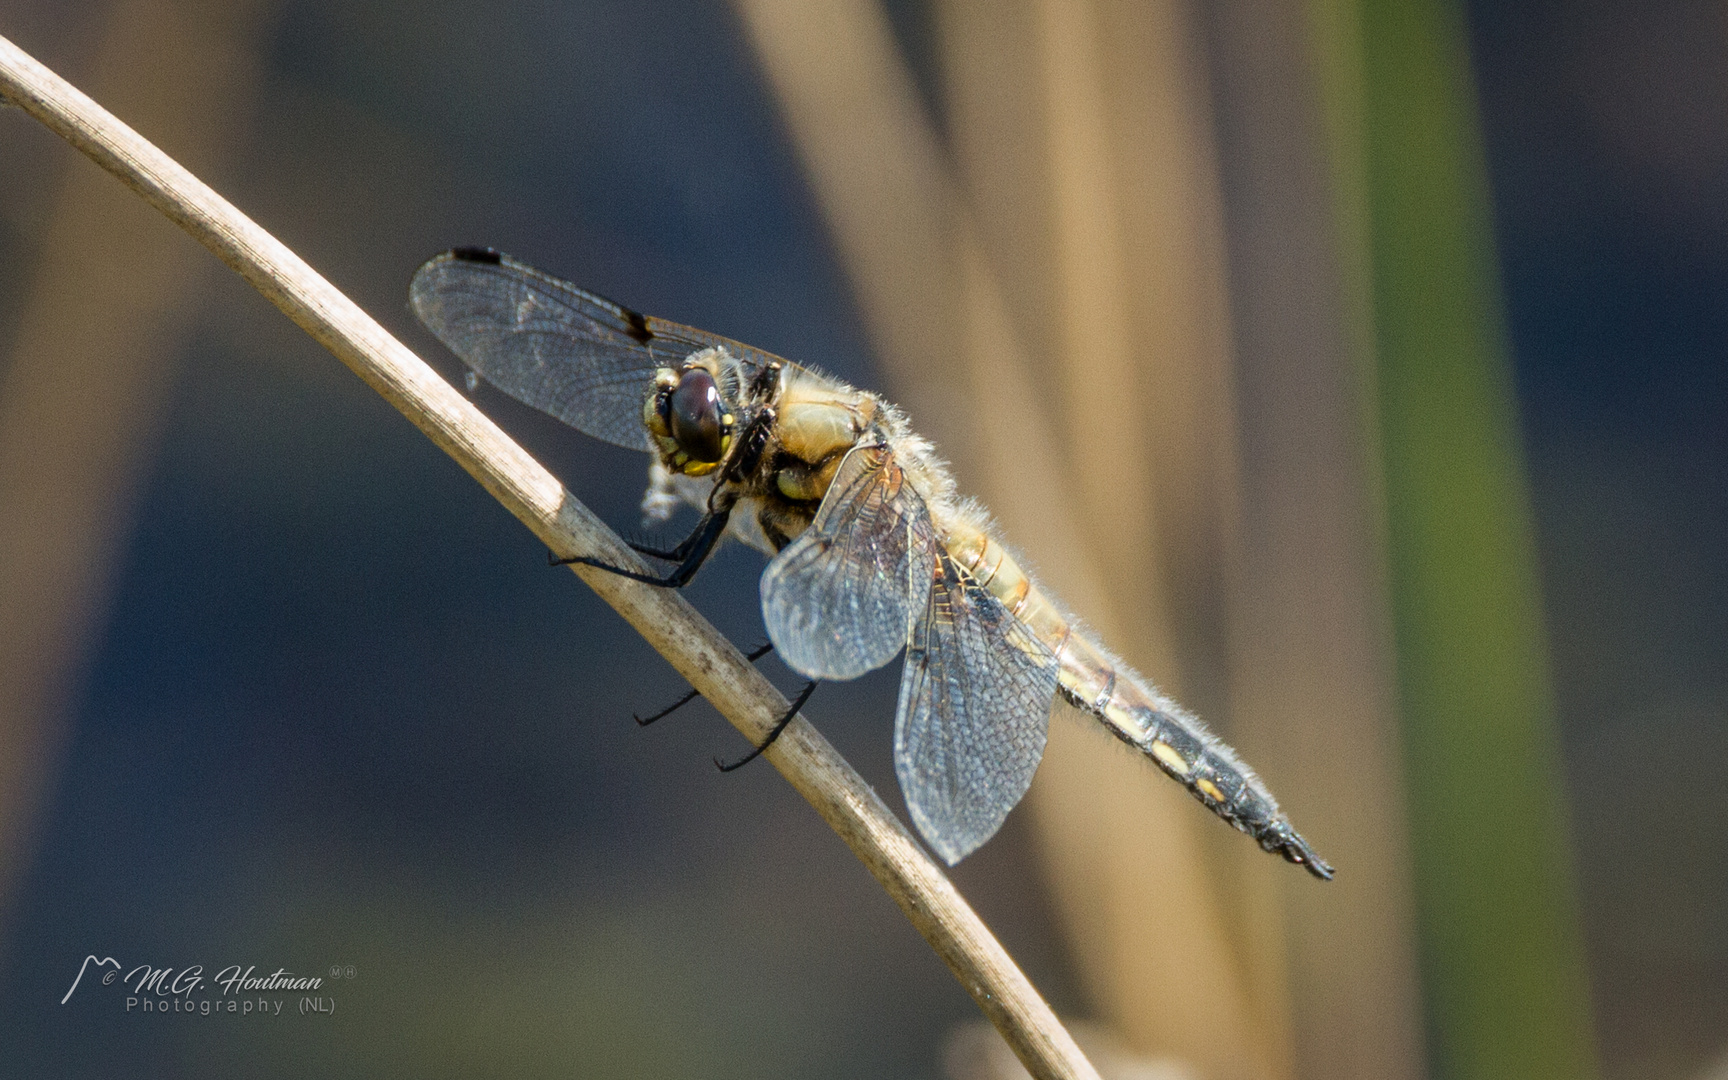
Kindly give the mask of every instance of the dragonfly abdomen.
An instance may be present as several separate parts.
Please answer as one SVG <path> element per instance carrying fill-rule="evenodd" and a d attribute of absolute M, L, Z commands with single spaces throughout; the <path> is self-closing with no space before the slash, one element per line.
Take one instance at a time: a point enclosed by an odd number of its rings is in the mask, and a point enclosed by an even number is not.
<path fill-rule="evenodd" d="M 1149 688 L 1137 674 L 1125 668 L 1084 636 L 1070 632 L 1065 648 L 1060 652 L 1059 684 L 1067 701 L 1099 718 L 1114 735 L 1145 753 L 1168 775 L 1183 784 L 1195 798 L 1221 818 L 1252 837 L 1264 848 L 1308 869 L 1321 879 L 1331 879 L 1333 870 L 1292 827 L 1260 779 L 1196 719 Z"/>
<path fill-rule="evenodd" d="M 1150 688 L 1143 680 L 1074 628 L 999 543 L 983 528 L 964 525 L 950 530 L 947 545 L 950 555 L 1012 612 L 1058 658 L 1060 692 L 1072 704 L 1098 718 L 1113 734 L 1143 752 L 1211 811 L 1288 860 L 1307 867 L 1318 877 L 1329 879 L 1333 871 L 1292 827 L 1265 786 L 1235 754 L 1194 718 Z"/>

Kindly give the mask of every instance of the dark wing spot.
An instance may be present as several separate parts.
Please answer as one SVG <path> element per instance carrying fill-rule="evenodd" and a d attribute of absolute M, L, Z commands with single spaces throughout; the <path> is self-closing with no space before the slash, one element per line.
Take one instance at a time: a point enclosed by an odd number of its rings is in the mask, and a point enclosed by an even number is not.
<path fill-rule="evenodd" d="M 451 250 L 449 254 L 452 258 L 463 261 L 491 265 L 500 265 L 504 257 L 501 252 L 489 247 L 459 247 Z"/>
<path fill-rule="evenodd" d="M 626 333 L 631 337 L 641 343 L 645 344 L 655 336 L 648 328 L 646 317 L 630 308 L 618 304 L 619 310 L 627 325 Z"/>

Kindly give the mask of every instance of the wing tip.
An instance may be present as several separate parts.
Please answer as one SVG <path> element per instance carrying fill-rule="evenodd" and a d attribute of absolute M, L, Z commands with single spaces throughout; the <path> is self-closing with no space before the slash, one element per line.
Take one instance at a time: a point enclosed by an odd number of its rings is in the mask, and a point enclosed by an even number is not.
<path fill-rule="evenodd" d="M 1006 809 L 992 822 L 967 821 L 947 808 L 946 812 L 933 813 L 915 779 L 902 769 L 896 745 L 896 768 L 912 823 L 931 851 L 939 857 L 946 866 L 953 867 L 976 851 L 997 834 L 1007 817 Z"/>
<path fill-rule="evenodd" d="M 947 867 L 953 867 L 977 850 L 989 837 L 973 840 L 969 839 L 956 842 L 952 839 L 921 827 L 920 832 L 932 850 Z"/>
<path fill-rule="evenodd" d="M 975 849 L 965 850 L 954 850 L 938 849 L 937 853 L 947 867 L 951 868 L 955 866 Z"/>
<path fill-rule="evenodd" d="M 423 321 L 427 321 L 442 279 L 441 268 L 452 263 L 466 263 L 497 266 L 509 261 L 509 257 L 497 250 L 489 247 L 463 246 L 446 250 L 425 261 L 416 271 L 411 280 L 409 290 L 411 306 Z"/>

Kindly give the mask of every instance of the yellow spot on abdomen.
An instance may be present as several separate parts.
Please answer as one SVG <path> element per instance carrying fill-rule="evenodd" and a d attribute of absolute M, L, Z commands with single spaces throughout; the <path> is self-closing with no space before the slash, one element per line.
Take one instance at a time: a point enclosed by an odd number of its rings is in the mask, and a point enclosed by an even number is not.
<path fill-rule="evenodd" d="M 1215 802 L 1224 802 L 1223 792 L 1210 780 L 1202 778 L 1196 781 L 1196 787 Z"/>
<path fill-rule="evenodd" d="M 1190 765 L 1174 748 L 1164 742 L 1153 742 L 1150 749 L 1151 754 L 1160 762 L 1179 776 L 1186 777 L 1190 770 Z"/>

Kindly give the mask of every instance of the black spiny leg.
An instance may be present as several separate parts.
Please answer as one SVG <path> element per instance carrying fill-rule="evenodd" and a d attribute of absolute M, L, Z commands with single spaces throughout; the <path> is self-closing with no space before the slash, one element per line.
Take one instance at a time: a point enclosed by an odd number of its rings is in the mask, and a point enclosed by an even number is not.
<path fill-rule="evenodd" d="M 816 687 L 817 681 L 812 679 L 794 700 L 786 714 L 776 723 L 763 743 L 742 758 L 730 764 L 722 764 L 716 757 L 715 764 L 721 772 L 730 772 L 747 764 L 760 755 L 774 743 L 808 700 Z"/>
<path fill-rule="evenodd" d="M 638 725 L 647 726 L 677 710 L 700 695 L 699 691 L 693 688 L 670 705 L 646 718 L 633 714 L 633 718 Z M 773 643 L 769 642 L 746 654 L 748 660 L 755 662 L 773 650 Z"/>
<path fill-rule="evenodd" d="M 664 561 L 681 562 L 686 559 L 705 534 L 709 515 L 705 513 L 688 536 L 671 549 L 662 549 L 626 540 L 627 545 L 640 554 Z"/>
<path fill-rule="evenodd" d="M 673 550 L 683 559 L 680 565 L 664 576 L 645 574 L 608 564 L 592 558 L 581 556 L 561 559 L 554 556 L 549 559 L 550 565 L 586 565 L 646 584 L 676 588 L 687 584 L 712 552 L 725 529 L 731 508 L 712 510 L 706 514 L 690 537 Z M 645 553 L 661 557 L 653 552 Z"/>

